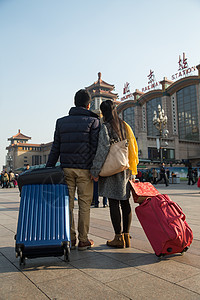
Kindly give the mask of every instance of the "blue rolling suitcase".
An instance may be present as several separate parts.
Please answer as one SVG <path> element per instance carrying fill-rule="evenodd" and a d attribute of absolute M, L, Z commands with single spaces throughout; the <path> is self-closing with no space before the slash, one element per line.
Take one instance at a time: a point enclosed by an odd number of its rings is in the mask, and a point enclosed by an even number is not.
<path fill-rule="evenodd" d="M 69 261 L 70 245 L 70 229 L 69 206 L 69 198 L 68 189 L 66 184 L 29 184 L 23 186 L 21 196 L 16 239 L 16 257 L 20 257 L 20 265 L 25 263 L 25 258 L 30 258 L 54 256 L 64 256 L 65 261 Z"/>

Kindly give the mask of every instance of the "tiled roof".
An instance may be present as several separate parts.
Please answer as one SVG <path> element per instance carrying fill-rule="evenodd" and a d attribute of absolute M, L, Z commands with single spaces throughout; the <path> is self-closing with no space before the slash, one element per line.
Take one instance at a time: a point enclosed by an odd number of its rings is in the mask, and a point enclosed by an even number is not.
<path fill-rule="evenodd" d="M 98 75 L 98 80 L 96 81 L 91 85 L 85 88 L 88 90 L 91 90 L 92 88 L 103 87 L 107 88 L 111 90 L 115 89 L 114 88 L 114 85 L 109 84 L 101 79 L 101 72 L 99 72 Z"/>
<path fill-rule="evenodd" d="M 110 91 L 106 91 L 101 89 L 95 89 L 90 92 L 91 96 L 91 97 L 100 95 L 111 98 L 114 99 L 112 98 L 117 98 L 118 96 L 119 95 Z"/>
<path fill-rule="evenodd" d="M 13 147 L 41 147 L 41 144 L 35 144 L 23 143 L 17 142 L 19 143 L 14 143 L 10 145 L 7 147 L 6 146 L 6 150 L 7 150 Z"/>
<path fill-rule="evenodd" d="M 7 139 L 10 140 L 15 139 L 24 140 L 28 140 L 32 138 L 25 135 L 20 132 L 20 128 L 18 132 L 18 133 L 10 138 Z"/>
<path fill-rule="evenodd" d="M 24 143 L 20 143 L 20 142 L 16 144 L 19 146 L 30 146 L 37 147 L 41 147 L 41 144 L 36 144 Z"/>

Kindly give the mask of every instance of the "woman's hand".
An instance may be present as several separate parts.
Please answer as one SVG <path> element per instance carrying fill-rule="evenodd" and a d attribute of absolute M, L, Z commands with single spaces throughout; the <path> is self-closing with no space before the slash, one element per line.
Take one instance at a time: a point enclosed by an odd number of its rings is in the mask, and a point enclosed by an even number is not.
<path fill-rule="evenodd" d="M 136 176 L 135 175 L 131 175 L 131 181 L 134 182 L 135 182 Z"/>

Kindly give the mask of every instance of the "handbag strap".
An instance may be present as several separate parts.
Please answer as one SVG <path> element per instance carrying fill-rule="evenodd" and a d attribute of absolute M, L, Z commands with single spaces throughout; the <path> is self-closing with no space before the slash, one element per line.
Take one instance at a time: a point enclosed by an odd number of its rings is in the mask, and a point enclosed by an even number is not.
<path fill-rule="evenodd" d="M 124 131 L 122 127 L 122 123 L 120 122 L 119 121 L 120 127 L 120 128 L 122 140 L 125 140 L 126 138 L 126 136 L 124 136 L 125 131 Z"/>
<path fill-rule="evenodd" d="M 118 142 L 122 140 L 124 140 L 127 138 L 124 136 L 124 132 L 122 128 L 121 121 L 120 124 L 119 122 L 120 126 L 121 137 L 118 136 L 118 137 L 115 138 L 114 136 L 114 132 L 112 126 L 108 123 L 104 123 L 107 128 L 110 139 L 110 144 L 112 144 Z M 117 136 L 117 134 L 115 135 Z"/>

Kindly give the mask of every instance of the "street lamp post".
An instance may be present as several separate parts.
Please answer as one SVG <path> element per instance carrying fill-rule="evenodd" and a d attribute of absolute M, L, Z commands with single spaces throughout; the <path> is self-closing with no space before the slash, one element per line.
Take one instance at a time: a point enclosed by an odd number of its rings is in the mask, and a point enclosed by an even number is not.
<path fill-rule="evenodd" d="M 165 136 L 165 138 L 168 134 L 169 133 L 168 130 L 164 130 L 165 126 L 166 128 L 167 121 L 167 117 L 164 112 L 164 109 L 162 109 L 160 103 L 158 106 L 158 116 L 156 111 L 154 111 L 153 124 L 159 132 L 159 140 L 158 138 L 159 146 L 158 148 L 160 152 L 160 156 L 161 164 L 163 159 L 162 152 L 162 146 L 161 148 L 162 137 Z"/>
<path fill-rule="evenodd" d="M 13 160 L 11 155 L 8 155 L 7 159 L 9 171 L 11 170 L 13 166 L 12 167 L 12 162 Z"/>

